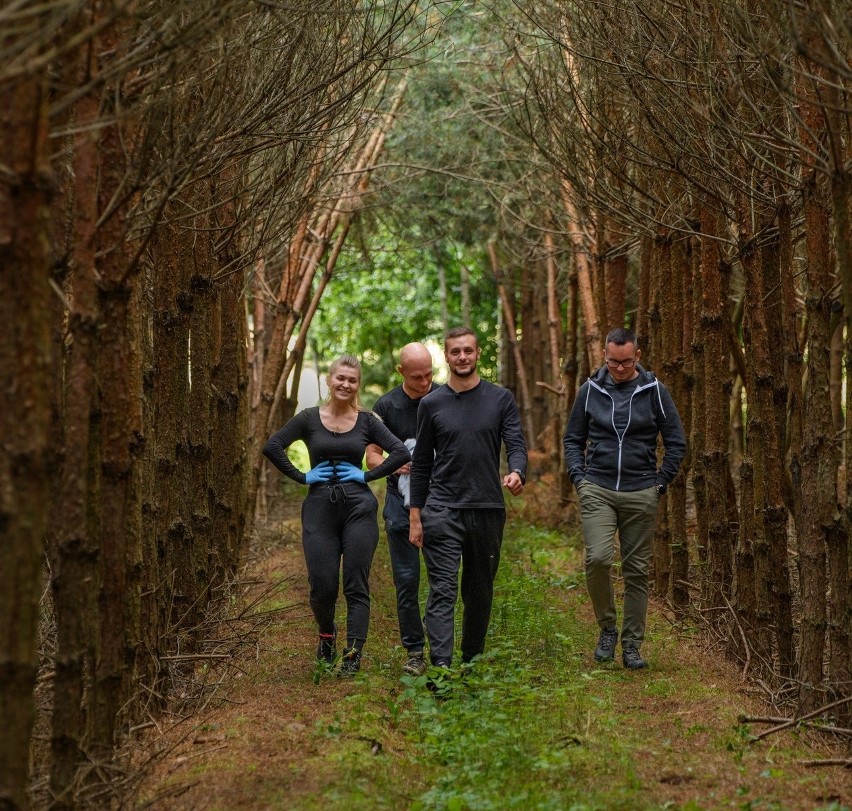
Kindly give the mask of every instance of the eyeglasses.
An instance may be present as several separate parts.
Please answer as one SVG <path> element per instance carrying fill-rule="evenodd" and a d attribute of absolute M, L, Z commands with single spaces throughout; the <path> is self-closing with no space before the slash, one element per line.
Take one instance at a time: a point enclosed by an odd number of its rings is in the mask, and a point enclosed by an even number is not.
<path fill-rule="evenodd" d="M 606 361 L 607 368 L 616 369 L 620 367 L 624 369 L 631 369 L 635 364 L 636 360 L 633 358 L 622 360 L 611 359 L 607 358 Z"/>

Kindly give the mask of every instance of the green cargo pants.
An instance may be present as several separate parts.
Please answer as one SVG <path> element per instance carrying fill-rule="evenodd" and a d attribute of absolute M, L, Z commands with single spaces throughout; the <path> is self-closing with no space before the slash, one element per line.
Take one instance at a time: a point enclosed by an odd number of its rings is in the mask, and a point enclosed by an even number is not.
<path fill-rule="evenodd" d="M 644 638 L 648 599 L 648 569 L 656 520 L 659 497 L 655 487 L 629 492 L 610 490 L 584 480 L 578 486 L 585 551 L 585 566 L 587 587 L 600 628 L 617 627 L 617 617 L 611 573 L 614 553 L 616 531 L 619 536 L 622 574 L 624 579 L 624 601 L 621 637 L 622 645 L 634 645 L 638 650 Z"/>

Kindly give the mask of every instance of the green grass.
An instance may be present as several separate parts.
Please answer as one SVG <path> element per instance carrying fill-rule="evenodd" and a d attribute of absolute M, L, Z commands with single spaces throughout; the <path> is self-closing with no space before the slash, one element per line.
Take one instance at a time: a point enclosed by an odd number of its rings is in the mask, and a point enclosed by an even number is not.
<path fill-rule="evenodd" d="M 719 699 L 717 689 L 696 666 L 673 665 L 667 653 L 680 644 L 672 627 L 652 615 L 646 648 L 652 668 L 640 674 L 625 671 L 619 664 L 595 666 L 589 654 L 596 638 L 596 627 L 589 621 L 579 539 L 515 523 L 507 527 L 486 654 L 470 668 L 456 668 L 431 692 L 425 678 L 399 677 L 404 652 L 398 646 L 392 588 L 374 589 L 373 624 L 365 668 L 350 694 L 339 697 L 315 730 L 316 750 L 303 767 L 322 776 L 323 792 L 285 801 L 271 788 L 267 808 L 313 809 L 411 809 L 415 811 L 557 811 L 594 811 L 608 809 L 680 809 L 684 811 L 788 808 L 783 798 L 796 795 L 783 782 L 802 778 L 801 790 L 827 799 L 807 807 L 849 811 L 823 787 L 826 775 L 790 778 L 785 770 L 807 753 L 791 738 L 779 739 L 767 749 L 752 749 L 748 730 L 736 724 L 736 708 L 727 706 L 714 715 Z M 663 775 L 688 787 L 677 800 L 664 800 Z M 376 565 L 386 565 L 386 545 L 381 543 Z M 670 704 L 681 708 L 686 715 L 665 715 Z M 319 690 L 333 676 L 318 672 Z"/>
<path fill-rule="evenodd" d="M 411 809 L 543 809 L 610 809 L 623 792 L 625 801 L 636 787 L 630 743 L 615 733 L 611 702 L 605 690 L 598 692 L 589 687 L 623 677 L 621 672 L 605 667 L 586 672 L 577 653 L 588 641 L 590 628 L 560 611 L 551 591 L 554 580 L 547 568 L 531 569 L 520 561 L 546 561 L 557 538 L 537 530 L 519 537 L 502 563 L 487 653 L 471 669 L 458 672 L 442 687 L 442 699 L 436 700 L 423 686 L 424 679 L 402 679 L 408 685 L 400 700 L 409 704 L 405 715 L 424 759 L 442 766 L 433 784 L 412 803 Z M 618 773 L 621 786 L 615 795 L 608 779 L 600 792 L 593 787 L 600 770 Z M 631 802 L 633 808 L 647 807 L 640 801 Z"/>
<path fill-rule="evenodd" d="M 427 677 L 398 679 L 398 662 L 384 662 L 360 678 L 364 689 L 346 699 L 346 709 L 336 714 L 335 721 L 317 733 L 340 741 L 336 756 L 349 775 L 342 785 L 330 787 L 325 801 L 304 808 L 341 806 L 428 809 L 604 809 L 623 795 L 625 803 L 637 789 L 630 742 L 615 733 L 617 725 L 605 684 L 625 677 L 620 669 L 602 668 L 586 671 L 578 654 L 596 632 L 553 599 L 553 587 L 569 590 L 582 586 L 582 577 L 557 575 L 548 566 L 554 556 L 565 554 L 565 536 L 533 529 L 513 527 L 511 545 L 507 543 L 498 577 L 494 612 L 485 655 L 470 668 L 456 670 L 442 681 L 436 694 L 426 688 Z M 418 776 L 414 783 L 404 780 L 400 794 L 399 773 L 384 786 L 385 771 L 375 769 L 375 757 L 362 741 L 383 739 L 389 726 L 404 731 L 410 763 L 400 764 L 407 777 Z M 619 786 L 614 795 L 609 778 L 599 792 L 593 787 L 602 771 L 617 774 Z M 632 808 L 650 807 L 632 798 Z M 378 692 L 388 694 L 384 703 L 377 699 Z M 601 684 L 600 693 L 589 689 L 593 684 Z M 569 554 L 578 555 L 576 543 Z"/>

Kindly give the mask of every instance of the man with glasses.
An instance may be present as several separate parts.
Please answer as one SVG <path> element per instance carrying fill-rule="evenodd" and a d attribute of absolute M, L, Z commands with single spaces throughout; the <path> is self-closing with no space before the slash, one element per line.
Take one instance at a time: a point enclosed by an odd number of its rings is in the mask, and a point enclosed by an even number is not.
<path fill-rule="evenodd" d="M 686 439 L 678 412 L 666 387 L 638 363 L 641 356 L 634 333 L 618 327 L 607 334 L 605 345 L 605 364 L 581 386 L 570 415 L 563 440 L 567 472 L 578 491 L 585 551 L 586 582 L 601 634 L 593 658 L 600 663 L 613 660 L 618 639 L 617 618 L 611 574 L 616 530 L 619 536 L 622 574 L 624 579 L 624 601 L 621 640 L 623 666 L 634 671 L 648 666 L 639 653 L 645 631 L 648 597 L 648 568 L 659 500 L 677 474 L 686 450 Z M 657 464 L 657 437 L 661 435 L 665 452 L 661 466 Z"/>

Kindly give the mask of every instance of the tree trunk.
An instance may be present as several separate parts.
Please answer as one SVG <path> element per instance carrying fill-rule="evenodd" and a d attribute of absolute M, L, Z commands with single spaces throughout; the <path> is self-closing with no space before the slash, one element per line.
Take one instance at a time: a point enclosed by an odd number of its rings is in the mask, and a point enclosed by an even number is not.
<path fill-rule="evenodd" d="M 650 276 L 653 251 L 653 238 L 649 235 L 642 235 L 640 242 L 640 261 L 638 287 L 638 298 L 635 333 L 640 347 L 647 347 L 650 341 L 648 321 L 650 305 L 648 299 L 650 292 Z"/>
<path fill-rule="evenodd" d="M 750 232 L 746 232 L 743 222 L 750 221 L 751 211 L 740 211 L 740 256 L 745 272 L 743 343 L 745 348 L 747 377 L 745 383 L 748 401 L 745 455 L 741 467 L 741 482 L 747 482 L 748 486 L 742 485 L 740 509 L 742 524 L 738 542 L 734 605 L 738 607 L 749 638 L 749 644 L 761 661 L 771 661 L 771 628 L 772 610 L 770 550 L 766 534 L 765 520 L 767 503 L 766 476 L 768 442 L 774 422 L 771 406 L 771 371 L 763 306 L 762 256 Z M 740 571 L 740 546 L 748 546 L 753 570 L 746 573 Z"/>
<path fill-rule="evenodd" d="M 699 571 L 705 567 L 707 559 L 706 550 L 706 541 L 708 533 L 708 517 L 710 500 L 707 488 L 707 475 L 705 467 L 706 445 L 706 396 L 707 384 L 705 363 L 706 339 L 702 317 L 703 281 L 702 263 L 703 249 L 703 240 L 699 239 L 693 253 L 693 270 L 691 282 L 693 317 L 693 332 L 691 348 L 692 358 L 692 377 L 693 383 L 691 403 L 692 407 L 691 429 L 689 439 L 690 474 L 692 482 L 696 524 L 694 536 L 698 561 L 701 565 Z M 699 212 L 699 229 L 703 213 Z"/>
<path fill-rule="evenodd" d="M 52 430 L 50 423 L 50 297 L 56 294 L 50 289 L 51 210 L 52 179 L 49 165 L 46 79 L 43 73 L 35 70 L 30 76 L 9 78 L 0 87 L 0 122 L 2 126 L 5 170 L 0 176 L 0 318 L 8 331 L 0 347 L 0 428 L 4 449 L 0 463 L 0 523 L 3 527 L 3 541 L 0 545 L 0 683 L 0 716 L 3 720 L 3 733 L 0 737 L 0 809 L 28 808 L 27 794 L 30 738 L 34 717 L 33 691 L 37 666 L 36 636 L 38 630 L 43 538 L 47 530 L 48 473 L 45 462 Z"/>
<path fill-rule="evenodd" d="M 51 745 L 52 756 L 50 786 L 56 808 L 72 808 L 75 800 L 71 789 L 77 769 L 83 761 L 83 737 L 85 726 L 82 703 L 87 662 L 86 634 L 91 635 L 98 626 L 96 601 L 97 565 L 100 512 L 96 507 L 99 491 L 99 477 L 92 453 L 99 445 L 94 436 L 100 427 L 95 405 L 100 323 L 96 260 L 96 226 L 98 218 L 97 181 L 97 139 L 89 125 L 98 118 L 98 99 L 88 95 L 77 104 L 73 165 L 74 238 L 71 248 L 74 258 L 69 288 L 70 310 L 67 323 L 68 347 L 65 362 L 63 403 L 64 453 L 56 502 L 55 543 L 51 545 L 51 582 L 57 630 Z M 90 657 L 88 667 L 93 667 L 94 657 Z"/>
<path fill-rule="evenodd" d="M 560 417 L 560 495 L 563 505 L 569 501 L 573 486 L 564 468 L 564 456 L 561 439 L 567 420 L 576 398 L 579 372 L 578 355 L 579 331 L 579 299 L 576 266 L 572 258 L 570 264 L 566 310 L 565 349 L 562 369 L 564 381 L 563 411 Z M 583 356 L 588 357 L 584 351 Z"/>
<path fill-rule="evenodd" d="M 815 708 L 820 702 L 819 690 L 822 685 L 826 627 L 826 551 L 836 530 L 835 524 L 838 507 L 836 496 L 836 476 L 839 460 L 827 392 L 829 382 L 831 321 L 831 301 L 824 293 L 832 287 L 830 249 L 828 243 L 829 212 L 826 206 L 824 181 L 813 173 L 804 187 L 805 235 L 808 258 L 806 309 L 808 320 L 808 373 L 804 399 L 804 427 L 800 457 L 802 474 L 797 484 L 801 489 L 801 511 L 797 525 L 802 621 L 799 652 L 800 704 L 803 711 Z"/>
<path fill-rule="evenodd" d="M 727 372 L 730 362 L 727 349 L 728 321 L 728 269 L 723 264 L 716 237 L 721 230 L 718 216 L 708 200 L 701 208 L 701 232 L 706 235 L 702 242 L 701 267 L 703 284 L 701 316 L 701 326 L 704 337 L 705 418 L 704 431 L 706 442 L 703 463 L 706 492 L 714 494 L 714 509 L 709 512 L 706 538 L 698 540 L 706 546 L 702 591 L 705 605 L 716 608 L 724 607 L 726 598 L 730 593 L 733 570 L 733 541 L 729 519 L 735 503 L 728 503 L 730 471 L 728 465 L 731 383 Z"/>
<path fill-rule="evenodd" d="M 800 102 L 803 179 L 802 187 L 807 275 L 806 311 L 808 322 L 807 356 L 808 372 L 804 400 L 804 427 L 800 459 L 800 480 L 793 483 L 801 488 L 801 513 L 797 521 L 802 619 L 799 652 L 800 710 L 814 709 L 820 703 L 827 624 L 826 585 L 826 555 L 831 567 L 842 566 L 844 572 L 848 571 L 848 556 L 841 562 L 831 553 L 846 548 L 846 524 L 841 518 L 837 496 L 837 475 L 840 459 L 827 393 L 830 380 L 831 298 L 827 293 L 833 286 L 833 257 L 829 238 L 831 219 L 831 191 L 829 179 L 814 162 L 823 149 L 822 139 L 828 128 L 816 85 L 805 76 L 813 70 L 820 74 L 820 68 L 804 63 L 796 87 Z"/>
<path fill-rule="evenodd" d="M 785 447 L 786 406 L 788 397 L 787 381 L 778 358 L 783 358 L 783 349 L 787 344 L 781 289 L 782 288 L 779 239 L 764 241 L 761 251 L 763 266 L 762 271 L 767 354 L 770 390 L 763 393 L 761 383 L 761 402 L 766 411 L 765 421 L 769 427 L 766 436 L 766 481 L 765 531 L 770 550 L 770 590 L 773 603 L 772 625 L 775 632 L 779 672 L 785 680 L 792 675 L 795 658 L 793 638 L 792 596 L 790 579 L 788 545 L 788 525 L 792 499 L 787 477 L 787 467 L 784 463 Z M 779 235 L 782 231 L 776 210 L 775 217 Z"/>
<path fill-rule="evenodd" d="M 578 288 L 582 311 L 585 335 L 585 348 L 590 369 L 597 368 L 602 362 L 602 337 L 598 310 L 595 304 L 592 264 L 579 218 L 573 201 L 570 186 L 563 180 L 562 189 L 562 198 L 567 216 L 566 227 L 571 240 L 577 272 Z"/>
<path fill-rule="evenodd" d="M 618 236 L 615 231 L 615 223 L 607 217 L 606 221 L 604 270 L 605 274 L 605 295 L 606 329 L 624 326 L 626 317 L 626 283 L 628 267 L 628 257 L 625 250 L 614 237 Z"/>
<path fill-rule="evenodd" d="M 89 727 L 92 756 L 99 760 L 111 754 L 120 710 L 128 711 L 129 677 L 135 670 L 134 654 L 138 646 L 141 555 L 141 490 L 137 462 L 142 446 L 142 365 L 141 361 L 142 299 L 138 291 L 138 275 L 127 272 L 130 262 L 126 247 L 127 227 L 123 208 L 108 214 L 98 230 L 99 309 L 102 317 L 98 363 L 100 429 L 100 577 L 98 603 L 100 618 L 98 652 L 93 683 Z M 99 144 L 99 210 L 104 218 L 125 179 L 126 131 L 122 134 L 116 124 L 102 129 Z M 116 48 L 116 38 L 102 44 L 107 48 Z"/>
<path fill-rule="evenodd" d="M 669 388 L 680 412 L 684 415 L 685 427 L 688 431 L 688 408 L 686 383 L 684 373 L 684 341 L 689 339 L 685 322 L 685 309 L 687 282 L 691 274 L 688 241 L 679 238 L 668 247 L 668 262 L 661 265 L 661 284 L 665 285 L 665 294 L 660 296 L 659 305 L 661 320 L 659 328 L 662 336 L 662 355 L 656 359 L 657 366 L 662 369 L 663 380 Z M 683 616 L 690 599 L 688 586 L 689 576 L 689 548 L 686 527 L 686 475 L 679 475 L 672 483 L 666 498 L 668 513 L 670 570 L 666 591 L 679 615 Z"/>
<path fill-rule="evenodd" d="M 189 321 L 190 385 L 188 404 L 188 508 L 191 532 L 192 573 L 194 577 L 194 608 L 191 623 L 193 628 L 201 618 L 209 602 L 211 587 L 222 583 L 216 577 L 215 559 L 219 557 L 216 544 L 224 540 L 211 534 L 212 524 L 212 407 L 213 325 L 215 292 L 214 285 L 214 260 L 211 241 L 211 221 L 208 212 L 212 205 L 209 183 L 203 180 L 193 192 L 193 206 L 198 213 L 192 222 L 195 241 L 194 259 L 189 276 L 189 293 L 192 299 Z"/>
<path fill-rule="evenodd" d="M 562 423 L 564 411 L 565 383 L 560 365 L 560 348 L 562 344 L 562 321 L 558 301 L 557 270 L 552 232 L 545 232 L 546 264 L 548 346 L 549 373 L 553 388 L 561 393 L 552 395 L 550 402 L 550 433 L 552 437 L 552 444 L 549 450 L 553 472 L 558 474 L 560 468 L 562 453 Z"/>
<path fill-rule="evenodd" d="M 155 507 L 157 519 L 157 546 L 163 581 L 161 585 L 161 632 L 166 649 L 171 649 L 195 598 L 195 581 L 192 569 L 192 535 L 188 510 L 187 469 L 191 464 L 188 438 L 190 382 L 189 378 L 190 300 L 187 278 L 194 261 L 194 234 L 188 233 L 179 218 L 188 211 L 178 203 L 171 203 L 165 210 L 165 219 L 151 243 L 153 274 L 154 388 L 156 468 L 157 482 Z"/>
<path fill-rule="evenodd" d="M 665 313 L 665 307 L 670 295 L 669 285 L 672 275 L 672 234 L 662 229 L 655 239 L 650 279 L 651 289 L 649 296 L 649 322 L 651 342 L 647 349 L 648 360 L 651 365 L 646 364 L 647 368 L 657 368 L 664 363 L 666 356 L 666 346 L 671 337 L 665 330 L 671 330 L 671 324 Z M 660 500 L 657 526 L 654 537 L 653 548 L 653 556 L 655 591 L 662 598 L 668 598 L 672 567 L 671 553 L 672 531 L 668 514 L 668 498 L 663 496 Z"/>
<path fill-rule="evenodd" d="M 831 689 L 842 696 L 852 693 L 852 587 L 852 547 L 848 535 L 852 519 L 852 476 L 849 472 L 852 461 L 852 414 L 849 409 L 852 404 L 848 375 L 852 368 L 852 174 L 850 170 L 850 117 L 841 112 L 844 108 L 840 90 L 844 82 L 833 72 L 823 90 L 825 117 L 828 133 L 834 246 L 844 308 L 844 316 L 837 330 L 842 334 L 845 326 L 845 337 L 841 345 L 847 378 L 845 412 L 839 415 L 838 431 L 843 431 L 845 484 L 841 499 L 846 501 L 842 529 L 832 532 L 832 543 L 829 549 L 829 649 L 828 676 Z M 848 703 L 838 716 L 844 724 L 852 724 L 852 708 Z M 816 37 L 814 42 L 824 55 L 828 49 L 824 39 Z"/>
<path fill-rule="evenodd" d="M 233 575 L 246 553 L 245 516 L 242 510 L 247 483 L 247 458 L 245 442 L 247 431 L 248 404 L 247 399 L 248 379 L 245 354 L 242 350 L 242 341 L 246 328 L 241 298 L 243 281 L 242 273 L 228 274 L 217 285 L 213 340 L 214 346 L 214 364 L 212 372 L 212 382 L 215 395 L 212 427 L 213 515 L 212 533 L 220 551 L 220 564 L 227 574 Z"/>

